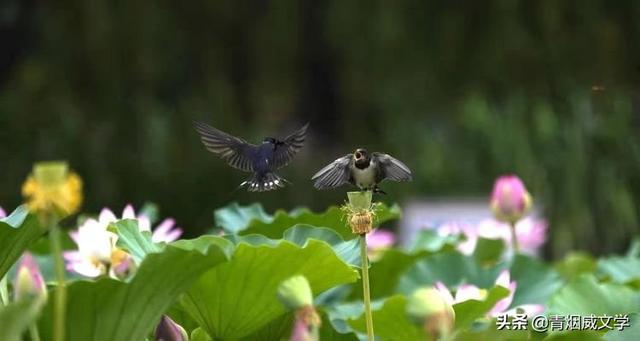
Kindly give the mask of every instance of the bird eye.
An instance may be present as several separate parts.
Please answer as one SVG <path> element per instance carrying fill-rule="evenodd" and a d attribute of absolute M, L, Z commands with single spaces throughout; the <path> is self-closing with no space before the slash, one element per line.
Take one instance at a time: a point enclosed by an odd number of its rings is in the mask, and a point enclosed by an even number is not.
<path fill-rule="evenodd" d="M 362 156 L 363 155 L 359 152 L 356 152 L 354 155 L 356 159 L 360 159 Z"/>

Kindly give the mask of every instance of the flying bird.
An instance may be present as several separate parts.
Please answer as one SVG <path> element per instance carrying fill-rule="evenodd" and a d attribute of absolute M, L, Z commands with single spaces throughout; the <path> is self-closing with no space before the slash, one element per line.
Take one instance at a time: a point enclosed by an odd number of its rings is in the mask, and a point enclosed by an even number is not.
<path fill-rule="evenodd" d="M 369 154 L 367 150 L 359 147 L 354 153 L 346 155 L 337 159 L 317 172 L 312 178 L 314 181 L 314 187 L 321 190 L 338 187 L 344 184 L 349 183 L 357 187 L 361 190 L 371 190 L 375 193 L 385 193 L 377 186 L 383 181 L 387 179 L 395 181 L 411 181 L 412 177 L 411 170 L 403 163 L 388 154 L 375 152 Z"/>
<path fill-rule="evenodd" d="M 295 155 L 304 145 L 308 123 L 282 140 L 270 137 L 264 138 L 261 144 L 257 145 L 251 144 L 241 138 L 233 136 L 204 123 L 194 121 L 194 126 L 207 150 L 219 156 L 231 166 L 245 172 L 251 172 L 252 176 L 240 184 L 239 188 L 246 187 L 248 191 L 257 192 L 270 191 L 284 186 L 287 180 L 277 175 L 274 171 L 285 166 L 290 163 Z"/>

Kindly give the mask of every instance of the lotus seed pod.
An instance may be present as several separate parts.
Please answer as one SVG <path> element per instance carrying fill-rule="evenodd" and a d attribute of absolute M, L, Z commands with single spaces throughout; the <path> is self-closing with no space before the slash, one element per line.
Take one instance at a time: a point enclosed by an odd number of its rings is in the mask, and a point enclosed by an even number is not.
<path fill-rule="evenodd" d="M 301 275 L 297 275 L 289 278 L 280 283 L 277 293 L 279 299 L 288 309 L 297 310 L 306 306 L 312 306 L 313 302 L 313 295 L 309 283 L 305 277 Z"/>
<path fill-rule="evenodd" d="M 354 213 L 349 216 L 349 224 L 353 233 L 359 235 L 366 234 L 372 231 L 372 227 L 373 223 L 372 214 L 368 211 L 361 211 L 363 212 Z"/>

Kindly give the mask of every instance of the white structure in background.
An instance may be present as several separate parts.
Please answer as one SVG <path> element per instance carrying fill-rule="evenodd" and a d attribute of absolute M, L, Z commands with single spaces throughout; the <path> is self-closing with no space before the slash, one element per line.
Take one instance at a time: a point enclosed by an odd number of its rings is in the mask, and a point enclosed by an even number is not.
<path fill-rule="evenodd" d="M 484 220 L 493 218 L 489 205 L 489 198 L 481 197 L 483 198 L 438 198 L 419 200 L 414 200 L 407 203 L 403 209 L 403 217 L 400 223 L 399 236 L 399 241 L 400 245 L 406 246 L 410 245 L 412 240 L 419 230 L 436 228 L 446 223 L 456 222 L 476 226 Z M 538 217 L 535 206 L 529 216 Z"/>

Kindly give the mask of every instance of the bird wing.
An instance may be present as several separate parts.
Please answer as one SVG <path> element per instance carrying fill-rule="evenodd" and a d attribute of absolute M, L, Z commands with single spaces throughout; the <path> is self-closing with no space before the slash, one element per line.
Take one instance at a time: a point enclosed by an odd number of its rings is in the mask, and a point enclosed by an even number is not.
<path fill-rule="evenodd" d="M 387 154 L 374 152 L 372 155 L 372 160 L 379 164 L 378 169 L 379 171 L 376 176 L 376 182 L 378 183 L 386 179 L 389 179 L 395 181 L 412 181 L 412 174 L 410 169 L 403 163 Z"/>
<path fill-rule="evenodd" d="M 274 153 L 273 162 L 273 167 L 276 169 L 283 167 L 289 163 L 293 158 L 298 151 L 303 147 L 306 136 L 306 132 L 308 127 L 308 123 L 301 128 L 295 132 L 286 137 L 281 143 L 276 144 L 276 148 Z"/>
<path fill-rule="evenodd" d="M 251 156 L 255 150 L 256 146 L 248 143 L 243 139 L 233 136 L 204 123 L 198 122 L 194 122 L 194 127 L 199 134 L 202 142 L 209 151 L 220 156 L 224 160 L 231 166 L 242 171 L 249 172 L 253 171 Z"/>
<path fill-rule="evenodd" d="M 317 172 L 311 179 L 315 181 L 313 186 L 319 189 L 327 189 L 337 187 L 349 182 L 351 179 L 351 175 L 350 166 L 353 160 L 353 154 L 349 154 L 337 159 Z"/>

